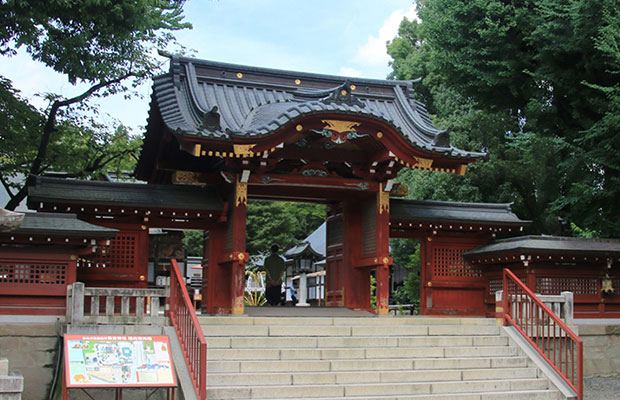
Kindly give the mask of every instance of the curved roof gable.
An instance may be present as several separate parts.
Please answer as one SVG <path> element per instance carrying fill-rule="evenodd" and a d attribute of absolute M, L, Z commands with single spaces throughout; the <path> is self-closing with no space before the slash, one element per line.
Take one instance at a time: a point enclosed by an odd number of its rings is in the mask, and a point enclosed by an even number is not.
<path fill-rule="evenodd" d="M 484 157 L 485 153 L 463 151 L 450 145 L 448 133 L 434 127 L 424 105 L 414 99 L 413 81 L 379 80 L 343 77 L 251 67 L 180 57 L 172 57 L 170 72 L 154 79 L 152 101 L 147 136 L 156 128 L 160 118 L 153 118 L 155 113 L 159 114 L 164 125 L 177 136 L 193 139 L 207 139 L 219 141 L 250 140 L 268 136 L 284 126 L 301 117 L 317 114 L 343 114 L 369 118 L 385 123 L 397 132 L 413 147 L 422 151 L 452 158 L 473 160 Z"/>

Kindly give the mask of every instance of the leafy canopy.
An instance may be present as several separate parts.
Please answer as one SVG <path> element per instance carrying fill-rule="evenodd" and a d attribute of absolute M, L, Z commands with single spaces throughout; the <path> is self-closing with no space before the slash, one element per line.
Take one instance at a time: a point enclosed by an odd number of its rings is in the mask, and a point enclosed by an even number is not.
<path fill-rule="evenodd" d="M 38 110 L 18 94 L 19 90 L 4 78 L 0 76 L 0 122 L 5 122 L 0 127 L 0 181 L 8 192 L 11 200 L 4 207 L 14 209 L 26 196 L 24 177 L 49 171 L 62 171 L 70 176 L 83 177 L 106 173 L 113 168 L 117 170 L 131 168 L 141 141 L 131 136 L 123 126 L 110 127 L 96 122 L 97 107 L 88 103 L 91 97 L 123 92 L 129 98 L 129 85 L 137 85 L 157 72 L 160 66 L 154 51 L 176 44 L 171 32 L 192 27 L 183 21 L 182 10 L 183 0 L 138 0 L 134 1 L 112 0 L 45 0 L 5 0 L 0 3 L 0 55 L 9 57 L 22 48 L 34 59 L 66 76 L 70 83 L 91 85 L 82 93 L 69 99 L 58 94 L 45 94 L 50 105 L 44 110 Z"/>
<path fill-rule="evenodd" d="M 417 3 L 420 22 L 403 20 L 398 35 L 387 47 L 392 58 L 393 78 L 402 79 L 423 78 L 417 89 L 420 100 L 424 101 L 440 127 L 453 130 L 453 144 L 464 149 L 489 151 L 489 162 L 473 164 L 464 177 L 414 172 L 405 173 L 400 179 L 412 183 L 412 197 L 443 200 L 515 202 L 514 209 L 521 218 L 533 220 L 533 230 L 538 233 L 571 234 L 570 223 L 605 236 L 620 237 L 620 215 L 616 203 L 620 195 L 620 162 L 618 157 L 620 121 L 620 2 L 616 0 L 524 0 L 513 2 L 494 0 L 421 0 Z"/>
<path fill-rule="evenodd" d="M 139 74 L 149 72 L 158 65 L 153 55 L 154 49 L 166 48 L 173 39 L 172 31 L 192 27 L 183 21 L 182 11 L 183 1 L 173 0 L 137 0 L 133 1 L 113 0 L 5 0 L 0 5 L 0 19 L 4 22 L 0 28 L 0 53 L 6 55 L 14 54 L 17 48 L 24 47 L 34 60 L 38 61 L 66 76 L 71 83 L 82 81 L 92 83 L 131 73 Z"/>

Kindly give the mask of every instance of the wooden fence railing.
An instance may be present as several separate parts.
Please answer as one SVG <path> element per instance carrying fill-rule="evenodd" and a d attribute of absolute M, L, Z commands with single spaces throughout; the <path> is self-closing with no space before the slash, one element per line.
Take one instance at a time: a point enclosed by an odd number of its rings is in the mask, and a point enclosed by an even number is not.
<path fill-rule="evenodd" d="M 123 325 L 127 324 L 140 325 L 163 325 L 166 317 L 160 313 L 160 298 L 168 297 L 168 289 L 113 288 L 85 287 L 84 283 L 75 282 L 67 287 L 67 323 L 80 325 L 85 324 L 108 324 Z"/>
<path fill-rule="evenodd" d="M 170 283 L 169 312 L 170 320 L 177 334 L 196 394 L 199 400 L 206 400 L 206 370 L 207 348 L 206 340 L 200 326 L 176 260 L 172 259 L 172 267 Z"/>
<path fill-rule="evenodd" d="M 573 331 L 522 282 L 507 268 L 503 270 L 503 318 L 506 324 L 514 326 L 520 333 L 538 352 L 545 360 L 565 381 L 577 394 L 578 400 L 583 400 L 583 342 Z"/>

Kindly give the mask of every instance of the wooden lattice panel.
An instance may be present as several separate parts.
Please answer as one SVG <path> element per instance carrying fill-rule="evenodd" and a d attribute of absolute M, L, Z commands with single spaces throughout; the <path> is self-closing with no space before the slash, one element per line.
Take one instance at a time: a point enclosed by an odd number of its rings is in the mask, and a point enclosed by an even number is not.
<path fill-rule="evenodd" d="M 443 248 L 437 247 L 433 249 L 433 278 L 457 278 L 461 279 L 476 278 L 480 278 L 482 275 L 481 271 L 473 268 L 466 263 L 462 256 L 464 249 L 452 248 Z"/>
<path fill-rule="evenodd" d="M 115 268 L 116 269 L 131 269 L 135 268 L 136 260 L 136 251 L 138 235 L 130 233 L 121 233 L 111 240 L 110 245 L 99 249 L 96 256 L 93 260 L 87 261 L 80 260 L 77 267 Z"/>
<path fill-rule="evenodd" d="M 64 264 L 0 264 L 0 284 L 16 284 L 39 285 L 64 285 L 66 281 L 66 270 L 67 266 Z"/>
<path fill-rule="evenodd" d="M 538 277 L 536 280 L 536 293 L 544 295 L 558 295 L 562 292 L 567 291 L 572 292 L 575 294 L 594 295 L 598 295 L 597 278 L 570 278 L 548 277 Z"/>
<path fill-rule="evenodd" d="M 496 292 L 503 289 L 503 283 L 502 279 L 491 279 L 493 280 L 489 280 L 489 295 L 494 296 Z"/>

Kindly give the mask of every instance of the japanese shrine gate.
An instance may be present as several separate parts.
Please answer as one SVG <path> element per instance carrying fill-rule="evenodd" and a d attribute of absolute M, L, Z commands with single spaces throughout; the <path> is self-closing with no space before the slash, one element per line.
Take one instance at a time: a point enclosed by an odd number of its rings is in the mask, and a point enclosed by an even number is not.
<path fill-rule="evenodd" d="M 358 79 L 239 66 L 173 56 L 168 73 L 155 77 L 147 130 L 135 176 L 149 184 L 78 181 L 33 176 L 29 186 L 28 206 L 39 211 L 75 213 L 83 221 L 120 231 L 105 250 L 77 262 L 77 280 L 111 286 L 146 287 L 149 227 L 205 230 L 202 312 L 243 314 L 246 253 L 246 211 L 248 199 L 287 200 L 327 204 L 327 250 L 326 305 L 362 309 L 370 309 L 370 273 L 375 270 L 377 282 L 377 314 L 388 314 L 389 286 L 389 236 L 419 239 L 422 245 L 421 314 L 492 315 L 494 300 L 486 272 L 465 262 L 462 254 L 486 244 L 498 235 L 519 233 L 529 223 L 514 216 L 508 204 L 476 204 L 416 201 L 389 199 L 407 191 L 393 180 L 401 168 L 410 168 L 464 175 L 468 164 L 484 157 L 484 153 L 462 151 L 452 146 L 447 132 L 434 128 L 423 104 L 414 99 L 414 82 Z"/>
<path fill-rule="evenodd" d="M 206 296 L 202 310 L 209 313 L 243 313 L 244 278 L 247 199 L 263 199 L 320 202 L 328 204 L 326 304 L 363 309 L 370 308 L 370 270 L 376 270 L 378 314 L 386 314 L 388 310 L 390 192 L 399 189 L 393 180 L 400 169 L 405 167 L 464 174 L 467 164 L 486 155 L 462 151 L 450 146 L 448 133 L 434 128 L 423 105 L 414 99 L 413 82 L 357 79 L 247 67 L 173 56 L 170 73 L 154 78 L 152 101 L 142 155 L 137 168 L 137 177 L 153 184 L 183 184 L 215 187 L 229 206 L 219 222 L 210 227 L 205 254 L 208 264 L 203 273 Z"/>

